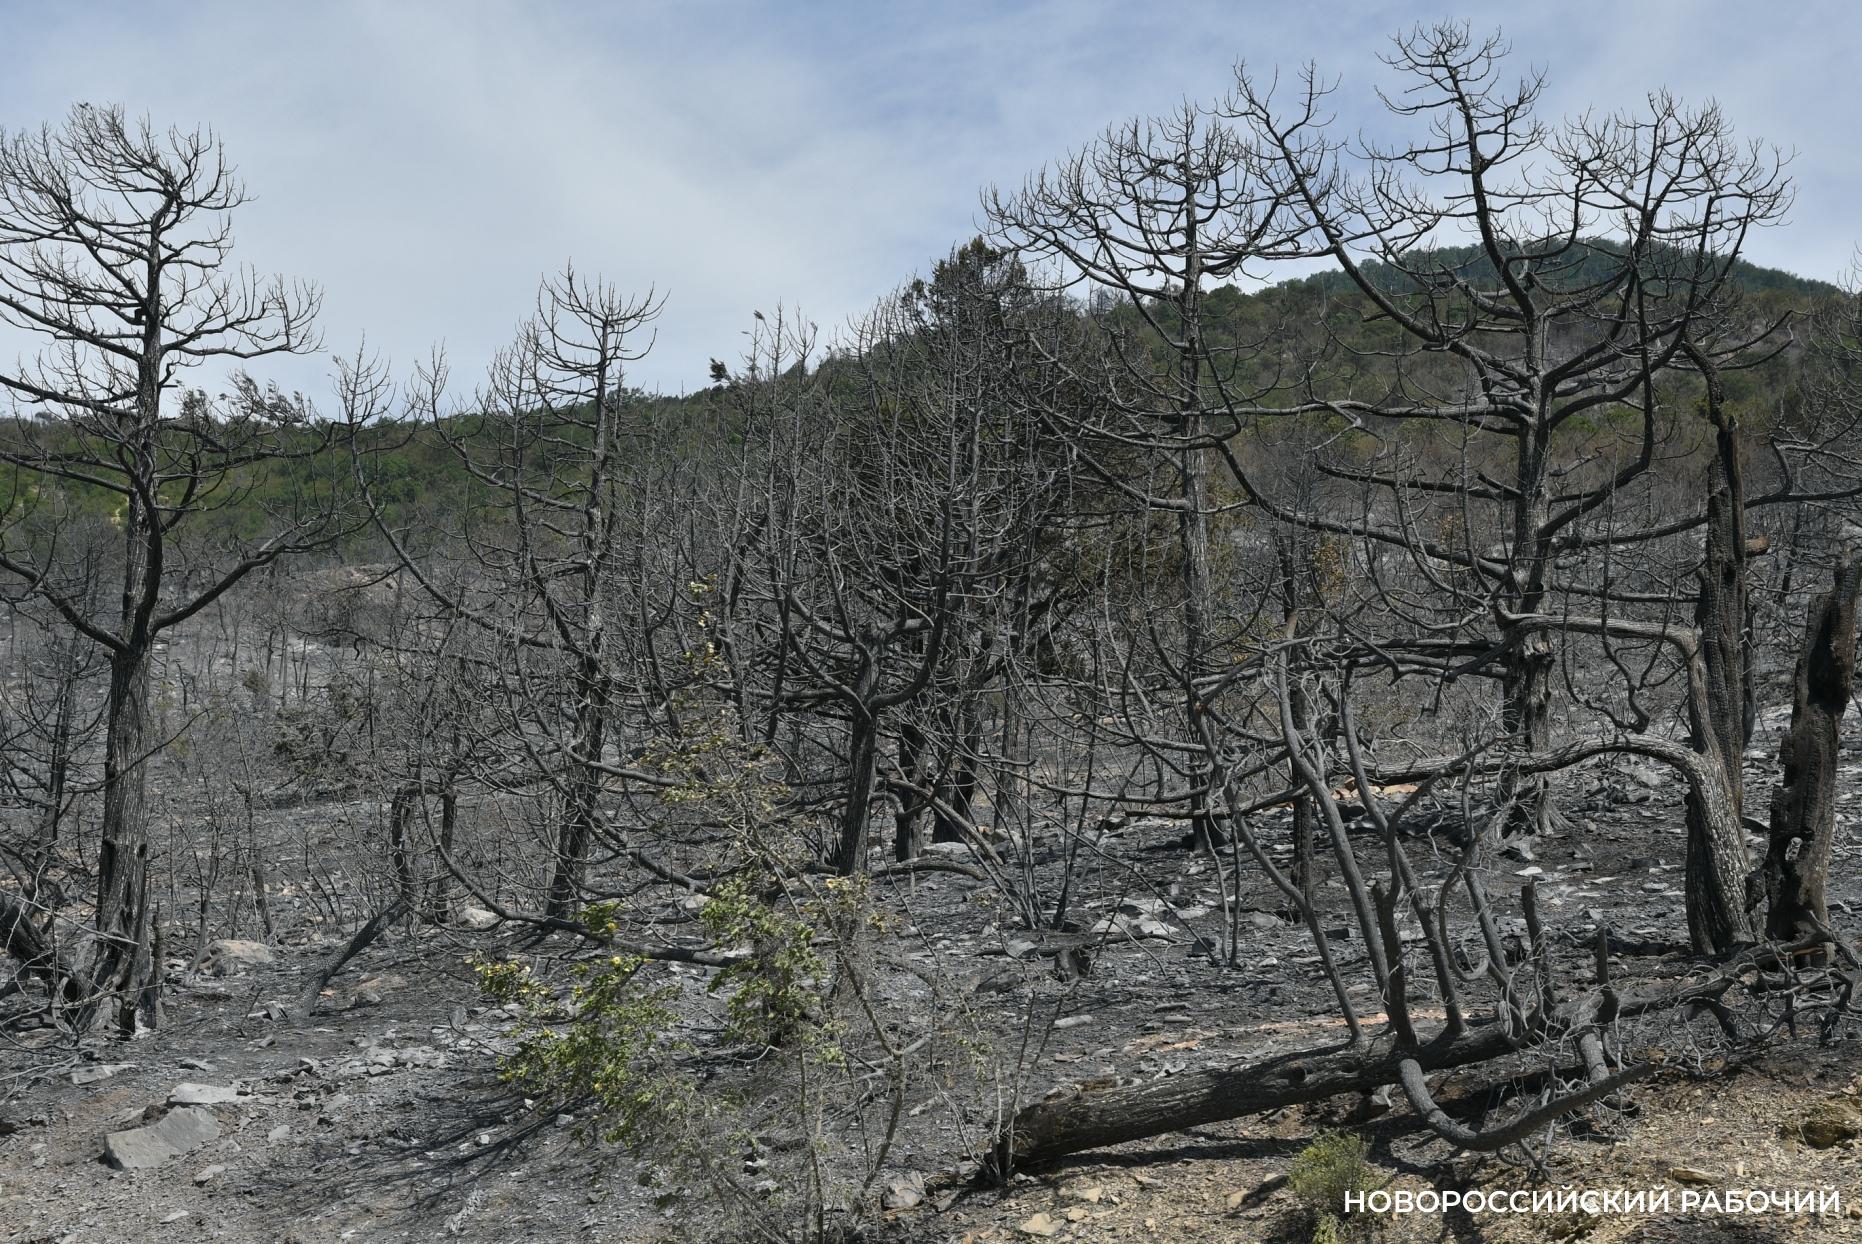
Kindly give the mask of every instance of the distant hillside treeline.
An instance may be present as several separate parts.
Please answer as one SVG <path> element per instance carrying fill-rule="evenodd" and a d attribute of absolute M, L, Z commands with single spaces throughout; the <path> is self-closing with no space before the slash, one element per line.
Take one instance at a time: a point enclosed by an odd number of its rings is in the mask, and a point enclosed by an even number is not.
<path fill-rule="evenodd" d="M 361 463 L 375 504 L 389 524 L 399 530 L 460 533 L 507 498 L 470 473 L 467 464 L 499 441 L 497 417 L 462 412 L 433 420 L 383 420 L 360 427 L 353 439 L 331 438 L 314 405 L 278 401 L 305 422 L 284 431 L 304 452 L 231 470 L 217 487 L 210 510 L 190 528 L 194 538 L 229 544 L 260 539 L 284 518 L 333 499 L 349 516 L 346 535 L 331 547 L 340 560 L 374 559 L 387 552 L 355 493 L 355 464 Z M 1211 291 L 1203 306 L 1203 333 L 1213 382 L 1228 396 L 1264 406 L 1296 402 L 1309 391 L 1374 393 L 1391 382 L 1402 341 L 1347 275 L 1333 271 L 1285 281 L 1251 293 L 1226 284 Z M 673 396 L 632 389 L 626 396 L 635 436 L 665 445 L 689 434 L 709 438 L 694 451 L 713 450 L 718 429 L 730 437 L 737 416 L 726 379 L 696 393 Z M 1755 324 L 1807 319 L 1842 293 L 1832 284 L 1735 259 L 1729 267 L 1740 315 Z M 1764 428 L 1797 400 L 1801 352 L 1788 342 L 1760 366 L 1726 375 L 1727 398 L 1754 430 Z M 1611 244 L 1594 241 L 1537 266 L 1536 279 L 1569 291 L 1611 274 Z M 1479 247 L 1437 248 L 1412 268 L 1454 273 L 1477 283 L 1498 282 Z M 60 505 L 106 522 L 120 507 L 120 498 L 104 489 L 69 483 L 61 489 Z M 1128 305 L 1101 316 L 1115 332 L 1123 325 L 1141 349 L 1161 353 L 1160 340 Z M 1363 269 L 1379 286 L 1399 296 L 1415 292 L 1414 277 L 1396 267 L 1370 260 Z M 53 449 L 61 432 L 51 422 L 16 422 L 15 434 Z M 1690 407 L 1697 381 L 1679 372 L 1668 380 L 1671 407 Z M 1428 361 L 1410 351 L 1400 366 L 1407 381 L 1429 378 Z M 833 394 L 837 371 L 858 382 L 846 360 L 829 353 L 821 362 Z M 1151 312 L 1168 332 L 1173 310 L 1160 304 Z M 1652 266 L 1651 285 L 1658 285 L 1662 264 L 1686 261 L 1671 254 Z M 1574 429 L 1579 436 L 1595 430 L 1595 418 Z M 1445 383 L 1457 374 L 1452 362 L 1443 361 Z"/>

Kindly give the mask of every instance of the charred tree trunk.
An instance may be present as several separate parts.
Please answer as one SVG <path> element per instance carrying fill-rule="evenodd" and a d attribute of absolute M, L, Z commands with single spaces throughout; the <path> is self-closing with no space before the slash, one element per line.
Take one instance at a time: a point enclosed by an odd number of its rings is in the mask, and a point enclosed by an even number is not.
<path fill-rule="evenodd" d="M 1519 751 L 1529 755 L 1552 750 L 1552 707 L 1557 658 L 1551 635 L 1540 629 L 1517 636 L 1505 659 L 1502 725 Z M 1509 806 L 1503 830 L 1505 837 L 1534 837 L 1556 830 L 1559 814 L 1545 773 L 1508 775 L 1500 786 L 1501 797 Z"/>
<path fill-rule="evenodd" d="M 608 686 L 600 665 L 601 630 L 598 612 L 592 610 L 587 652 L 579 659 L 577 711 L 562 825 L 559 829 L 555 865 L 545 911 L 547 918 L 562 920 L 573 919 L 579 907 L 582 874 L 591 843 L 596 836 L 602 778 L 595 766 L 600 763 L 606 742 Z"/>
<path fill-rule="evenodd" d="M 1838 569 L 1831 592 L 1820 594 L 1811 604 L 1805 645 L 1796 667 L 1792 723 L 1781 747 L 1782 778 L 1774 796 L 1765 874 L 1769 911 L 1767 931 L 1774 939 L 1795 941 L 1828 929 L 1826 884 L 1835 826 L 1835 787 L 1839 726 L 1849 704 L 1856 663 L 1858 589 L 1862 584 L 1862 551 L 1850 548 Z"/>
<path fill-rule="evenodd" d="M 61 646 L 60 655 L 58 698 L 52 727 L 47 768 L 45 809 L 26 884 L 28 897 L 36 897 L 38 886 L 57 849 L 64 815 L 72 750 L 79 672 L 77 656 Z"/>
<path fill-rule="evenodd" d="M 1714 756 L 1689 749 L 1685 751 L 1689 788 L 1687 799 L 1691 823 L 1686 863 L 1686 904 L 1691 944 L 1696 952 L 1703 954 L 1726 954 L 1754 941 L 1747 897 L 1750 863 L 1743 822 L 1724 766 Z"/>
<path fill-rule="evenodd" d="M 949 755 L 933 756 L 933 742 L 919 726 L 908 721 L 900 724 L 899 767 L 912 789 L 901 789 L 895 821 L 894 859 L 903 862 L 922 856 L 926 846 L 926 812 L 930 813 L 930 842 L 965 842 L 964 826 L 970 823 L 977 780 L 973 756 L 977 745 L 975 715 L 965 709 L 954 713 L 940 712 L 941 724 L 957 733 Z M 933 791 L 933 798 L 917 793 L 924 788 Z"/>
<path fill-rule="evenodd" d="M 1311 796 L 1301 779 L 1297 762 L 1289 760 L 1288 781 L 1300 791 L 1294 798 L 1292 807 L 1293 869 L 1295 883 L 1305 901 L 1310 905 L 1316 902 L 1319 881 L 1315 844 L 1320 833 L 1320 819 L 1315 813 Z M 1294 680 L 1289 689 L 1292 710 L 1296 723 L 1310 720 L 1310 702 L 1302 682 Z"/>
<path fill-rule="evenodd" d="M 1078 1092 L 1025 1107 L 998 1136 L 985 1166 L 997 1178 L 1015 1169 L 1045 1164 L 1075 1153 L 1353 1093 L 1362 1093 L 1419 1077 L 1423 1072 L 1450 1070 L 1500 1060 L 1518 1053 L 1518 1039 L 1497 1022 L 1411 1048 L 1388 1033 L 1367 1044 L 1340 1044 L 1228 1067 L 1207 1068 L 1100 1091 Z M 1492 1137 L 1504 1140 L 1523 1130 L 1522 1122 L 1540 1126 L 1647 1073 L 1645 1068 L 1635 1068 L 1594 1081 L 1584 1089 L 1496 1130 Z"/>
<path fill-rule="evenodd" d="M 856 714 L 853 723 L 841 837 L 835 861 L 836 870 L 843 876 L 853 876 L 864 870 L 866 860 L 873 780 L 877 756 L 877 723 L 866 714 Z"/>
<path fill-rule="evenodd" d="M 443 867 L 434 871 L 428 881 L 425 902 L 426 918 L 435 923 L 442 923 L 447 920 L 452 900 L 451 874 Z M 457 820 L 457 790 L 450 777 L 441 792 L 441 821 L 438 843 L 440 857 L 443 861 L 452 857 Z"/>
<path fill-rule="evenodd" d="M 1181 493 L 1180 532 L 1182 558 L 1184 647 L 1182 668 L 1186 740 L 1202 738 L 1200 718 L 1206 710 L 1199 690 L 1208 655 L 1212 590 L 1212 562 L 1208 508 L 1208 468 L 1203 450 L 1193 445 L 1180 449 L 1178 467 Z M 1192 224 L 1183 285 L 1178 308 L 1184 325 L 1185 347 L 1181 353 L 1180 431 L 1187 441 L 1195 441 L 1204 434 L 1201 401 L 1200 287 L 1202 276 L 1202 259 Z M 1213 769 L 1207 757 L 1193 761 L 1189 785 L 1193 793 L 1190 806 L 1192 846 L 1198 848 L 1222 841 L 1211 812 Z"/>
<path fill-rule="evenodd" d="M 899 804 L 895 817 L 894 855 L 896 860 L 902 862 L 917 858 L 924 850 L 923 816 L 928 800 L 911 789 L 901 789 L 898 793 Z M 927 760 L 929 745 L 923 730 L 909 720 L 900 724 L 899 767 L 911 786 L 928 785 L 930 776 Z"/>
<path fill-rule="evenodd" d="M 842 825 L 833 863 L 840 875 L 853 876 L 864 871 L 867 853 L 872 791 L 877 762 L 880 722 L 874 706 L 879 678 L 877 663 L 869 658 L 863 662 L 850 707 L 850 737 Z"/>
<path fill-rule="evenodd" d="M 1731 891 L 1721 875 L 1747 867 L 1743 830 L 1743 754 L 1749 736 L 1751 699 L 1747 567 L 1750 551 L 1746 535 L 1742 454 L 1737 421 L 1725 410 L 1719 373 L 1709 358 L 1695 350 L 1691 355 L 1706 381 L 1706 411 L 1716 430 L 1716 452 L 1709 472 L 1704 555 L 1695 612 L 1697 655 L 1689 676 L 1700 685 L 1691 692 L 1690 742 L 1695 751 L 1720 769 L 1734 824 L 1741 824 L 1738 844 L 1723 843 L 1697 792 L 1687 798 L 1687 881 L 1690 933 L 1695 949 L 1723 951 L 1749 935 L 1748 902 L 1743 894 Z M 1737 917 L 1726 908 L 1737 904 Z"/>
<path fill-rule="evenodd" d="M 948 781 L 939 786 L 939 803 L 933 810 L 933 826 L 932 841 L 942 843 L 966 841 L 963 826 L 973 820 L 973 801 L 977 784 L 974 762 L 968 756 L 959 756 L 953 763 L 954 771 Z"/>
<path fill-rule="evenodd" d="M 1720 999 L 1755 960 L 1741 957 L 1715 974 L 1644 992 L 1618 991 L 1605 980 L 1598 989 L 1532 1015 L 1523 1032 L 1501 1021 L 1487 1022 L 1411 1044 L 1389 1030 L 1366 1042 L 1334 1044 L 1226 1067 L 1210 1067 L 1096 1091 L 1075 1091 L 1022 1108 L 998 1134 L 986 1158 L 985 1169 L 999 1177 L 1019 1167 L 1036 1166 L 1082 1151 L 1400 1083 L 1413 1090 L 1422 1074 L 1496 1062 L 1518 1073 L 1526 1039 L 1544 1056 L 1574 1035 L 1580 1048 L 1601 1026 L 1621 1018 L 1661 1014 Z M 1586 1058 L 1586 1086 L 1472 1138 L 1458 1128 L 1442 1134 L 1464 1148 L 1489 1148 L 1485 1142 L 1522 1138 L 1528 1124 L 1539 1127 L 1650 1072 L 1649 1064 L 1627 1066 L 1614 1072 Z"/>
<path fill-rule="evenodd" d="M 1697 748 L 1714 747 L 1727 767 L 1736 804 L 1743 806 L 1743 785 L 1739 764 L 1750 735 L 1750 703 L 1749 608 L 1747 574 L 1750 551 L 1745 520 L 1743 465 L 1737 421 L 1721 413 L 1715 413 L 1716 456 L 1710 472 L 1704 559 L 1695 616 L 1705 670 L 1708 715 L 1704 737 L 1695 740 Z M 1718 412 L 1718 378 L 1710 378 L 1710 408 Z"/>
<path fill-rule="evenodd" d="M 1549 430 L 1536 427 L 1519 432 L 1511 536 L 1513 551 L 1509 588 L 1516 596 L 1520 613 L 1537 614 L 1548 604 L 1547 579 L 1551 560 L 1546 531 L 1551 509 L 1547 488 Z M 1510 636 L 1503 668 L 1503 726 L 1521 753 L 1534 754 L 1549 751 L 1552 743 L 1552 709 L 1558 658 L 1552 631 L 1534 628 Z M 1505 836 L 1536 836 L 1554 831 L 1560 822 L 1547 774 L 1512 775 L 1502 784 L 1501 794 L 1508 807 L 1504 828 Z M 1542 324 L 1524 331 L 1537 348 L 1543 348 Z"/>
<path fill-rule="evenodd" d="M 313 972 L 290 1009 L 293 1017 L 305 1021 L 313 1014 L 322 991 L 342 968 L 353 958 L 372 943 L 410 909 L 408 894 L 403 893 L 398 895 L 363 924 L 350 939 Z"/>
<path fill-rule="evenodd" d="M 418 780 L 396 789 L 391 799 L 389 811 L 389 834 L 390 856 L 396 879 L 398 895 L 407 896 L 414 892 L 415 883 L 409 842 L 415 809 L 421 798 L 423 786 Z"/>
<path fill-rule="evenodd" d="M 106 734 L 103 815 L 99 854 L 96 927 L 98 942 L 92 977 L 93 1006 L 114 1006 L 113 1018 L 121 1036 L 134 1036 L 137 1004 L 149 984 L 148 940 L 150 925 L 145 751 L 149 732 L 150 651 L 147 643 L 138 643 L 112 654 Z"/>

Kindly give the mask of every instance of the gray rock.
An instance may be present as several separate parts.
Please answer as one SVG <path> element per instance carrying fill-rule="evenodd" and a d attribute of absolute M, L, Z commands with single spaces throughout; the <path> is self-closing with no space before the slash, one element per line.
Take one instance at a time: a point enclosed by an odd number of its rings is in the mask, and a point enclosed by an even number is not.
<path fill-rule="evenodd" d="M 1826 1149 L 1846 1144 L 1862 1136 L 1862 1102 L 1851 1101 L 1839 1096 L 1817 1103 L 1800 1118 L 1795 1130 L 1807 1144 L 1819 1149 Z"/>
<path fill-rule="evenodd" d="M 210 943 L 204 967 L 210 974 L 221 976 L 237 975 L 253 968 L 273 965 L 275 958 L 269 947 L 260 942 L 236 939 L 220 939 Z"/>
<path fill-rule="evenodd" d="M 924 1177 L 916 1172 L 903 1175 L 890 1181 L 882 1194 L 882 1207 L 889 1210 L 902 1210 L 914 1208 L 924 1201 Z"/>
<path fill-rule="evenodd" d="M 89 1064 L 74 1068 L 70 1074 L 71 1083 L 75 1085 L 86 1085 L 103 1081 L 131 1068 L 134 1064 Z"/>
<path fill-rule="evenodd" d="M 499 923 L 499 917 L 494 913 L 483 908 L 471 905 L 462 905 L 455 914 L 455 921 L 461 927 L 474 930 L 484 930 L 492 928 Z"/>
<path fill-rule="evenodd" d="M 187 1057 L 177 1060 L 177 1064 L 181 1069 L 192 1070 L 210 1074 L 214 1069 L 212 1064 L 200 1059 Z"/>
<path fill-rule="evenodd" d="M 289 1139 L 292 1130 L 289 1124 L 280 1124 L 269 1130 L 267 1134 L 267 1140 L 268 1144 L 275 1146 L 283 1143 Z"/>
<path fill-rule="evenodd" d="M 138 1128 L 112 1133 L 105 1137 L 105 1157 L 112 1166 L 122 1170 L 151 1168 L 188 1153 L 219 1136 L 220 1126 L 210 1111 L 192 1106 L 182 1106 L 171 1110 L 157 1121 Z"/>
<path fill-rule="evenodd" d="M 193 1176 L 193 1182 L 197 1185 L 204 1185 L 225 1171 L 225 1166 L 220 1164 L 213 1164 L 202 1169 Z"/>
<path fill-rule="evenodd" d="M 1662 770 L 1650 765 L 1630 765 L 1623 770 L 1624 776 L 1631 781 L 1651 790 L 1658 789 L 1671 783 L 1672 779 Z"/>
<path fill-rule="evenodd" d="M 235 1087 L 185 1082 L 176 1086 L 169 1095 L 168 1103 L 173 1106 L 209 1106 L 233 1103 L 240 1100 L 241 1095 Z"/>
<path fill-rule="evenodd" d="M 393 993 L 407 985 L 406 979 L 398 974 L 384 974 L 364 980 L 357 985 L 350 1004 L 352 1008 L 379 1006 Z"/>
<path fill-rule="evenodd" d="M 1023 982 L 1023 975 L 1019 972 L 1008 968 L 991 973 L 987 973 L 978 978 L 972 988 L 973 992 L 981 994 L 1003 993 L 1010 992 L 1020 987 Z"/>

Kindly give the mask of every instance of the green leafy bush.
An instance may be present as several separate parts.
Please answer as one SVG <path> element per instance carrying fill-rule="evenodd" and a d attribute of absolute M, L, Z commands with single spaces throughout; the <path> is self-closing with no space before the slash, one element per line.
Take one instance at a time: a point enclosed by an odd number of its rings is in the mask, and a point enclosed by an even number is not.
<path fill-rule="evenodd" d="M 677 990 L 641 985 L 636 978 L 646 961 L 628 954 L 571 965 L 573 983 L 565 996 L 536 979 L 528 967 L 517 961 L 478 961 L 475 965 L 483 992 L 519 1017 L 517 1049 L 500 1062 L 501 1079 L 534 1095 L 556 1103 L 583 1103 L 596 1120 L 591 1130 L 604 1140 L 636 1147 L 675 1120 L 690 1104 L 689 1086 L 671 1062 L 678 1046 L 670 1037 L 678 1019 L 670 1005 Z M 590 919 L 612 925 L 612 911 L 591 909 Z"/>
<path fill-rule="evenodd" d="M 1311 1221 L 1313 1244 L 1339 1244 L 1365 1236 L 1374 1220 L 1364 1213 L 1345 1215 L 1348 1194 L 1365 1195 L 1382 1187 L 1385 1181 L 1368 1161 L 1368 1144 L 1356 1134 L 1331 1131 L 1320 1134 L 1295 1157 L 1289 1173 L 1289 1186 Z"/>

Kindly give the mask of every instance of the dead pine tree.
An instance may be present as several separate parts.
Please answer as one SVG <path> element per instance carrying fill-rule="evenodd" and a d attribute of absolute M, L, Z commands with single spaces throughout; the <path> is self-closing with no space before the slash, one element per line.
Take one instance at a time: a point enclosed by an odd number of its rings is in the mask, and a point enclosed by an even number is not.
<path fill-rule="evenodd" d="M 1216 492 L 1211 444 L 1234 429 L 1222 415 L 1227 405 L 1256 396 L 1252 374 L 1259 346 L 1216 330 L 1211 300 L 1227 284 L 1259 272 L 1262 263 L 1303 255 L 1304 225 L 1287 209 L 1294 200 L 1287 187 L 1257 175 L 1261 160 L 1247 133 L 1205 107 L 1186 103 L 1171 113 L 1115 124 L 1093 143 L 1045 170 L 1013 194 L 987 193 L 984 204 L 993 232 L 1041 268 L 1037 277 L 1062 290 L 1084 282 L 1094 292 L 1087 309 L 1102 342 L 1090 374 L 1091 402 L 1056 404 L 1046 415 L 1052 428 L 1077 447 L 1083 465 L 1129 504 L 1176 527 L 1172 563 L 1155 583 L 1175 630 L 1158 633 L 1155 658 L 1180 707 L 1175 739 L 1153 749 L 1160 767 L 1182 770 L 1193 842 L 1211 843 L 1219 823 L 1209 810 L 1214 768 L 1201 749 L 1201 719 L 1218 707 L 1204 701 L 1235 629 L 1217 579 L 1212 523 L 1234 503 Z M 1131 723 L 1133 738 L 1150 736 L 1150 727 Z"/>
<path fill-rule="evenodd" d="M 499 685 L 486 692 L 507 706 L 503 743 L 523 761 L 528 783 L 550 810 L 551 857 L 542 908 L 545 920 L 570 922 L 581 908 L 584 866 L 603 829 L 602 797 L 617 779 L 612 762 L 619 699 L 634 686 L 617 632 L 616 593 L 635 545 L 627 517 L 640 498 L 630 487 L 639 435 L 637 404 L 625 384 L 625 368 L 651 349 L 650 327 L 664 304 L 658 293 L 627 297 L 610 284 L 566 270 L 540 284 L 534 313 L 492 365 L 472 408 L 448 413 L 439 406 L 444 371 L 436 365 L 410 390 L 416 418 L 455 455 L 481 502 L 464 532 L 430 534 L 432 549 L 414 547 L 371 499 L 377 526 L 447 624 L 469 630 L 490 647 Z M 358 427 L 377 416 L 384 379 L 366 364 L 347 377 L 351 424 Z M 369 463 L 358 455 L 356 469 L 367 497 Z"/>
<path fill-rule="evenodd" d="M 240 500 L 281 460 L 312 458 L 331 444 L 331 426 L 318 430 L 304 404 L 236 377 L 231 398 L 213 399 L 180 386 L 189 369 L 312 350 L 318 291 L 233 267 L 230 216 L 247 198 L 216 139 L 208 131 L 159 130 L 116 107 L 76 106 L 62 125 L 0 136 L 0 321 L 45 343 L 38 356 L 0 364 L 0 387 L 18 403 L 0 438 L 0 457 L 25 484 L 0 499 L 0 569 L 108 656 L 101 822 L 88 963 L 68 965 L 82 980 L 71 1022 L 85 1028 L 102 1015 L 125 1037 L 150 1013 L 156 977 L 149 870 L 153 850 L 146 793 L 149 755 L 164 743 L 152 731 L 151 695 L 157 637 L 219 599 L 252 571 L 331 538 L 331 498 L 302 497 L 295 513 L 278 514 L 267 536 L 233 544 L 221 555 L 189 538 L 226 542 L 203 518 Z M 67 565 L 59 541 L 32 530 L 52 497 L 86 489 L 107 493 L 116 505 L 115 545 L 106 568 Z M 104 569 L 120 588 L 93 609 L 82 576 Z"/>
<path fill-rule="evenodd" d="M 1503 720 L 1522 753 L 1553 746 L 1561 634 L 1506 622 L 1557 612 L 1575 587 L 1563 565 L 1657 535 L 1604 521 L 1618 497 L 1649 484 L 1673 429 L 1661 415 L 1660 386 L 1676 370 L 1692 370 L 1688 350 L 1722 371 L 1766 355 L 1782 324 L 1725 318 L 1721 304 L 1747 234 L 1779 218 L 1790 199 L 1777 155 L 1739 141 L 1717 106 L 1690 108 L 1660 93 L 1641 111 L 1547 123 L 1535 115 L 1544 77 L 1503 78 L 1507 45 L 1447 22 L 1398 37 L 1388 61 L 1406 81 L 1384 97 L 1391 112 L 1426 131 L 1407 145 L 1353 149 L 1326 130 L 1326 86 L 1309 70 L 1290 104 L 1277 100 L 1272 85 L 1240 74 L 1230 110 L 1265 155 L 1261 173 L 1291 199 L 1310 227 L 1309 245 L 1335 258 L 1364 321 L 1378 325 L 1375 350 L 1338 343 L 1333 364 L 1308 369 L 1302 402 L 1242 412 L 1254 418 L 1332 416 L 1342 429 L 1319 468 L 1364 490 L 1357 516 L 1304 510 L 1233 453 L 1226 461 L 1245 494 L 1280 519 L 1408 552 L 1422 581 L 1458 580 L 1449 606 L 1465 612 L 1465 643 L 1485 653 L 1477 671 L 1501 684 Z M 1531 835 L 1559 823 L 1542 774 L 1505 780 L 1510 832 Z M 1624 453 L 1598 456 L 1593 427 L 1601 419 L 1620 427 Z M 1463 452 L 1431 461 L 1414 450 L 1431 433 Z M 1696 511 L 1662 528 L 1668 535 L 1708 521 Z"/>

